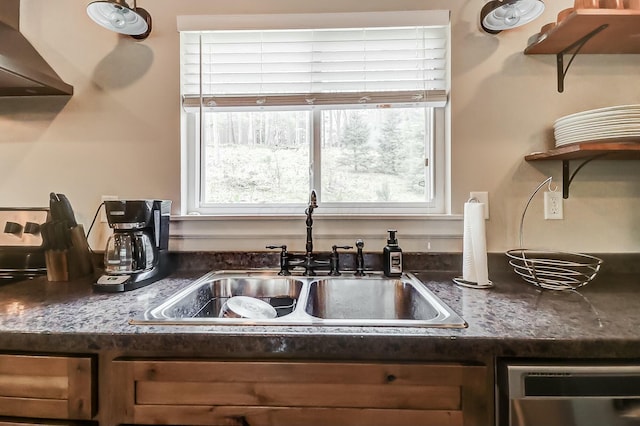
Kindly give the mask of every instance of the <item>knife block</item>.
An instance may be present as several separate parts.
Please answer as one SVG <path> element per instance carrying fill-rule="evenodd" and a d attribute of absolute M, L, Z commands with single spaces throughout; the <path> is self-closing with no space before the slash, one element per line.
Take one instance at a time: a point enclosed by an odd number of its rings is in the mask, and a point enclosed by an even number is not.
<path fill-rule="evenodd" d="M 81 224 L 69 229 L 71 245 L 67 250 L 57 250 L 49 249 L 45 251 L 45 258 L 47 269 L 47 279 L 50 281 L 68 281 L 83 277 L 93 273 L 94 269 L 93 265 L 91 252 L 84 231 L 83 226 Z"/>

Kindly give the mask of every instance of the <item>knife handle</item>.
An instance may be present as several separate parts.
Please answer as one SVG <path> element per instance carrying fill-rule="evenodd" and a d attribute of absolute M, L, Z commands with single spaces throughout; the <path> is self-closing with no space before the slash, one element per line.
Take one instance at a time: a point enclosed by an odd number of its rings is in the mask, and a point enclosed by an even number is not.
<path fill-rule="evenodd" d="M 75 227 L 77 224 L 72 206 L 65 194 L 57 194 L 58 199 L 60 208 L 59 208 L 61 216 L 60 220 L 67 222 L 68 227 L 71 228 Z"/>

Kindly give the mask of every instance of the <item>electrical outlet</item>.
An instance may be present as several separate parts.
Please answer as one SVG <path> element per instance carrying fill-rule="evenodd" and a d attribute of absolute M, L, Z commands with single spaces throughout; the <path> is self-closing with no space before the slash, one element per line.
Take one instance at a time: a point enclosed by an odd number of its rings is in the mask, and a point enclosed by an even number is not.
<path fill-rule="evenodd" d="M 484 204 L 484 217 L 485 219 L 489 219 L 489 199 L 488 192 L 470 192 L 470 199 L 474 198 L 479 202 Z"/>
<path fill-rule="evenodd" d="M 558 191 L 546 191 L 544 194 L 544 218 L 554 220 L 563 219 L 563 202 L 562 193 Z"/>
<path fill-rule="evenodd" d="M 111 200 L 117 200 L 119 196 L 111 195 L 103 195 L 102 194 L 101 199 L 102 204 L 104 201 Z M 100 222 L 105 223 L 107 222 L 106 214 L 103 206 L 102 208 L 100 218 Z"/>

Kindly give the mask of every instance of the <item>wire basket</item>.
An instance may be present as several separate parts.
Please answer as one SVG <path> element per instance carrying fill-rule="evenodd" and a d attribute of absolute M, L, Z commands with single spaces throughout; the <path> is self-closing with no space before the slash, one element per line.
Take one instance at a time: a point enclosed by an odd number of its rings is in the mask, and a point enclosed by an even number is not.
<path fill-rule="evenodd" d="M 525 281 L 541 288 L 552 290 L 574 290 L 585 285 L 594 279 L 599 271 L 603 261 L 595 256 L 579 253 L 538 250 L 521 248 L 507 251 L 506 255 L 510 258 L 509 263 L 517 274 L 521 276 Z M 546 184 L 550 184 L 553 178 L 549 177 L 537 187 L 530 197 L 523 212 L 520 223 L 520 247 L 522 247 L 524 218 L 528 207 L 536 193 Z"/>
<path fill-rule="evenodd" d="M 580 253 L 560 252 L 555 252 L 525 249 L 516 249 L 505 252 L 510 259 L 509 263 L 517 274 L 521 276 L 525 281 L 545 289 L 558 290 L 574 290 L 585 285 L 595 278 L 603 262 L 602 260 L 596 257 Z"/>

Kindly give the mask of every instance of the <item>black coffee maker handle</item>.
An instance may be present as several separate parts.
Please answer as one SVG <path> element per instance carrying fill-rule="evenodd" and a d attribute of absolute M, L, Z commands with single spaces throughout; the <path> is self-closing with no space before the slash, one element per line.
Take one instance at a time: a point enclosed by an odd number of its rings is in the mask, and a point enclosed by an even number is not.
<path fill-rule="evenodd" d="M 133 256 L 132 256 L 134 264 L 132 266 L 132 270 L 137 270 L 144 269 L 145 257 L 145 250 L 143 246 L 143 239 L 137 236 L 132 239 L 133 243 Z"/>

